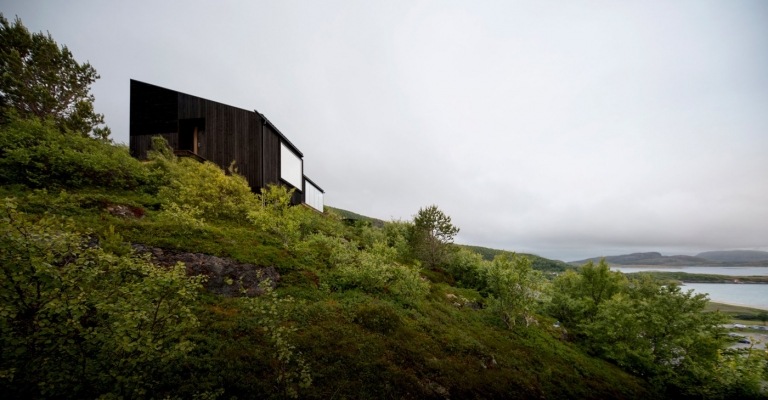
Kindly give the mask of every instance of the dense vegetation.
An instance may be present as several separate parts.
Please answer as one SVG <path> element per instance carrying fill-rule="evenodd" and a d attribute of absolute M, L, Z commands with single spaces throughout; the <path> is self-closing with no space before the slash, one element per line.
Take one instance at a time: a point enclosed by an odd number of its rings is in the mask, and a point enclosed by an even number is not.
<path fill-rule="evenodd" d="M 25 115 L 5 108 L 0 132 L 0 393 L 11 398 L 516 398 L 758 398 L 765 395 L 766 357 L 764 351 L 729 350 L 721 313 L 705 313 L 706 299 L 647 277 L 631 278 L 610 271 L 603 262 L 556 274 L 537 268 L 537 259 L 503 252 L 488 260 L 471 249 L 450 243 L 458 228 L 434 205 L 419 210 L 412 220 L 376 224 L 288 205 L 291 193 L 283 187 L 270 187 L 255 195 L 233 166 L 227 172 L 211 164 L 175 158 L 163 139 L 156 139 L 150 162 L 139 162 L 85 126 L 65 124 L 61 115 Z M 200 253 L 248 263 L 250 271 L 272 266 L 279 276 L 248 289 L 244 277 L 223 281 L 241 290 L 227 296 L 204 290 L 206 278 L 183 265 L 160 265 L 139 247 L 158 251 Z M 19 31 L 4 23 L 3 33 Z"/>
<path fill-rule="evenodd" d="M 643 398 L 654 396 L 758 397 L 766 369 L 764 354 L 726 351 L 727 337 L 719 328 L 720 314 L 701 312 L 707 300 L 646 278 L 630 280 L 598 264 L 563 273 L 553 280 L 527 257 L 503 253 L 491 260 L 447 240 L 427 241 L 433 230 L 419 228 L 411 221 L 394 221 L 377 228 L 368 223 L 349 223 L 337 215 L 288 206 L 289 191 L 277 186 L 253 195 L 242 177 L 209 164 L 175 159 L 160 140 L 149 164 L 130 159 L 125 148 L 82 136 L 89 146 L 56 137 L 63 134 L 54 124 L 32 120 L 14 120 L 0 128 L 0 174 L 4 199 L 0 243 L 3 279 L 0 288 L 0 390 L 18 397 L 164 396 L 185 397 L 426 398 L 460 397 Z M 266 285 L 260 297 L 224 297 L 203 291 L 199 277 L 188 276 L 182 267 L 159 267 L 130 247 L 131 243 L 210 254 L 277 268 L 281 276 L 275 291 Z M 424 242 L 443 248 L 438 253 L 419 250 Z M 445 223 L 438 208 L 426 207 L 429 212 Z M 131 211 L 128 215 L 111 213 L 118 206 Z M 58 145 L 62 156 L 39 156 L 50 153 Z M 33 138 L 15 146 L 17 136 Z"/>

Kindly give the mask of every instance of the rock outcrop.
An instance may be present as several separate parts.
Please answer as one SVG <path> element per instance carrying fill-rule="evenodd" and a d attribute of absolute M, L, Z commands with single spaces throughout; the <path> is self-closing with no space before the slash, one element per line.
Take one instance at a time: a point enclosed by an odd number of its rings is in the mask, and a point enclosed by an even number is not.
<path fill-rule="evenodd" d="M 269 284 L 274 288 L 280 279 L 280 275 L 273 266 L 267 267 L 238 262 L 230 259 L 198 253 L 183 252 L 146 246 L 134 243 L 133 248 L 140 254 L 149 253 L 153 262 L 161 266 L 172 266 L 179 262 L 184 263 L 188 276 L 204 275 L 207 279 L 203 284 L 206 289 L 214 293 L 232 297 L 246 296 L 251 297 L 260 295 L 263 291 L 260 286 L 265 280 L 269 280 Z"/>

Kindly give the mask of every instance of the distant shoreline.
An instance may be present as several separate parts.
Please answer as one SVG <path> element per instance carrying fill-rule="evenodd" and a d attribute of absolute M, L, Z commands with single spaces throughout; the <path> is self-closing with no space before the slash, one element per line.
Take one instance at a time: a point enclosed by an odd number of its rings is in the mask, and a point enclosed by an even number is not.
<path fill-rule="evenodd" d="M 709 300 L 710 307 L 715 308 L 720 305 L 745 309 L 744 311 L 756 310 L 759 311 L 768 311 L 768 307 L 762 308 L 764 307 L 757 307 L 749 305 L 727 302 L 717 301 L 713 301 Z"/>
<path fill-rule="evenodd" d="M 675 268 L 698 267 L 703 267 L 726 268 L 768 268 L 768 265 L 675 265 L 655 264 L 657 265 L 649 264 L 626 264 L 608 263 L 609 267 L 616 267 L 639 268 Z"/>

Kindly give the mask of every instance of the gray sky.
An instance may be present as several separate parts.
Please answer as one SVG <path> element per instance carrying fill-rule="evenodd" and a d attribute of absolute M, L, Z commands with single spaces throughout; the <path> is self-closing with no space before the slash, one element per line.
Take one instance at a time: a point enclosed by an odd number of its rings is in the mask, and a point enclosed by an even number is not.
<path fill-rule="evenodd" d="M 566 260 L 637 251 L 689 254 L 702 250 L 768 248 L 768 1 L 749 1 L 410 1 L 14 1 L 2 0 L 0 9 L 8 19 L 17 14 L 31 31 L 47 30 L 81 61 L 90 61 L 102 76 L 93 87 L 97 111 L 103 112 L 117 142 L 128 142 L 129 82 L 131 78 L 263 113 L 305 154 L 305 173 L 326 190 L 326 204 L 385 219 L 409 219 L 422 207 L 436 203 L 461 229 L 457 242 L 533 253 Z"/>

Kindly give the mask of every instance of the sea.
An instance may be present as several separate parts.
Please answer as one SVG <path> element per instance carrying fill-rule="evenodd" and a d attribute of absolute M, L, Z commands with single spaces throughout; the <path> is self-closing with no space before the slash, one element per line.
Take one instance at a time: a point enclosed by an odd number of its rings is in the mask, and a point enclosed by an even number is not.
<path fill-rule="evenodd" d="M 768 310 L 768 284 L 726 283 L 686 283 L 683 288 L 691 289 L 699 293 L 708 293 L 710 301 Z M 717 267 L 695 266 L 658 267 L 654 266 L 644 267 L 621 267 L 613 266 L 612 270 L 628 273 L 655 271 L 663 271 L 736 276 L 768 276 L 768 267 Z"/>

